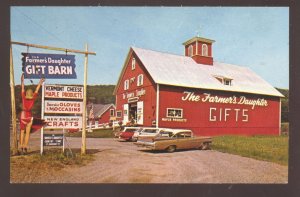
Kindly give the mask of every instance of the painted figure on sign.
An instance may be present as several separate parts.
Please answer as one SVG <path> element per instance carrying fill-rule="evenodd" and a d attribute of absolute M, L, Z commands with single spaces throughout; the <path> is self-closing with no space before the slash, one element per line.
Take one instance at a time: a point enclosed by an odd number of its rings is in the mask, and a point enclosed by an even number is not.
<path fill-rule="evenodd" d="M 42 127 L 44 123 L 44 121 L 40 119 L 34 119 L 32 116 L 31 110 L 32 110 L 34 103 L 38 95 L 38 90 L 39 92 L 40 87 L 45 80 L 44 77 L 40 79 L 39 83 L 34 92 L 33 93 L 32 89 L 27 89 L 25 93 L 24 82 L 24 74 L 22 74 L 21 79 L 21 89 L 22 105 L 22 109 L 20 117 L 20 142 L 21 154 L 26 153 L 27 153 L 28 144 L 30 133 Z"/>

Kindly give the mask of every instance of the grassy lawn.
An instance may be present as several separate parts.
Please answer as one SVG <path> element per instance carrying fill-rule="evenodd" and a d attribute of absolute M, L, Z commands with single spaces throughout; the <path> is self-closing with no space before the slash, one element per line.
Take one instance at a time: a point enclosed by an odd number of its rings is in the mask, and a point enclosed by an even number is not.
<path fill-rule="evenodd" d="M 93 132 L 86 132 L 86 137 L 89 138 L 113 138 L 114 136 L 114 134 L 112 133 L 116 132 L 111 129 L 96 129 L 98 130 L 93 130 Z M 82 132 L 76 132 L 74 133 L 69 133 L 65 135 L 68 137 L 80 137 L 82 136 Z"/>
<path fill-rule="evenodd" d="M 283 165 L 288 165 L 288 136 L 255 136 L 251 137 L 241 136 L 219 136 L 213 138 L 212 149 L 217 151 L 229 153 L 239 155 L 256 159 L 261 160 L 273 162 Z"/>
<path fill-rule="evenodd" d="M 87 154 L 85 155 L 81 155 L 80 153 L 80 149 L 72 149 L 72 155 L 68 149 L 65 150 L 65 154 L 64 152 L 63 154 L 61 149 L 50 149 L 45 151 L 42 157 L 39 151 L 37 151 L 31 152 L 26 155 L 16 156 L 11 156 L 11 163 L 17 165 L 20 163 L 23 165 L 26 164 L 39 164 L 45 166 L 53 167 L 56 168 L 60 168 L 69 165 L 84 165 L 88 162 L 92 160 L 93 160 L 93 153 L 97 150 L 87 150 Z"/>
<path fill-rule="evenodd" d="M 35 182 L 40 177 L 44 177 L 53 176 L 59 173 L 62 169 L 66 167 L 70 167 L 83 166 L 94 160 L 94 154 L 98 152 L 98 150 L 88 150 L 86 155 L 80 155 L 80 149 L 72 149 L 73 156 L 67 149 L 64 154 L 63 154 L 61 149 L 50 149 L 45 151 L 43 156 L 41 156 L 39 151 L 30 152 L 26 155 L 16 156 L 10 156 L 10 181 L 13 183 L 19 183 L 28 182 L 26 183 Z"/>

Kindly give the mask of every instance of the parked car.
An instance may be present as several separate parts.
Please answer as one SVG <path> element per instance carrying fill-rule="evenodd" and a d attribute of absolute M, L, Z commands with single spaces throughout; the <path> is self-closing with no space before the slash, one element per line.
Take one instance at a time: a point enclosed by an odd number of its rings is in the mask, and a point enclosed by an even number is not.
<path fill-rule="evenodd" d="M 151 135 L 151 137 L 156 135 L 161 129 L 160 128 L 150 127 L 141 127 L 141 128 L 135 131 L 132 137 L 133 142 L 134 141 L 137 141 L 139 136 L 143 136 L 141 137 L 145 136 L 150 137 Z"/>
<path fill-rule="evenodd" d="M 134 144 L 140 147 L 144 147 L 153 150 L 165 150 L 168 152 L 174 152 L 175 150 L 184 149 L 191 149 L 196 148 L 204 150 L 209 149 L 209 147 L 212 142 L 212 138 L 210 137 L 203 137 L 193 136 L 193 132 L 191 130 L 187 130 L 175 129 L 177 130 L 173 130 L 173 132 L 172 136 L 166 137 L 168 136 L 162 136 L 164 135 L 157 136 L 151 139 L 147 138 L 140 139 Z"/>
<path fill-rule="evenodd" d="M 138 137 L 140 134 L 144 129 L 145 128 L 140 127 L 142 128 L 140 128 L 133 132 L 135 133 L 133 135 L 131 141 L 137 141 Z"/>
<path fill-rule="evenodd" d="M 113 132 L 115 138 L 119 138 L 120 133 L 124 130 L 121 129 Z"/>
<path fill-rule="evenodd" d="M 163 128 L 148 127 L 144 127 L 141 131 L 135 133 L 133 137 L 137 142 L 137 140 L 148 139 L 152 139 L 157 136 L 161 134 L 159 133 L 165 133 L 166 136 L 166 132 L 168 132 L 172 133 L 173 131 L 173 129 Z"/>
<path fill-rule="evenodd" d="M 123 131 L 121 133 L 120 131 L 119 138 L 120 139 L 122 139 L 127 141 L 131 141 L 132 139 L 132 137 L 135 131 L 141 128 L 139 127 L 125 127 Z"/>
<path fill-rule="evenodd" d="M 120 128 L 120 130 L 119 131 L 115 131 L 114 133 L 114 137 L 117 138 L 119 138 L 120 134 L 125 131 L 128 130 L 135 130 L 141 128 L 139 127 L 123 127 L 125 128 Z"/>

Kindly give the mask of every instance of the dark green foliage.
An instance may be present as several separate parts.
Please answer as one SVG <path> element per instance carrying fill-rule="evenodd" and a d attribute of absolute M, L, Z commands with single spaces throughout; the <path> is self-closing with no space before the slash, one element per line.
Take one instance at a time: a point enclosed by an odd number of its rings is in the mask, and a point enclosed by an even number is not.
<path fill-rule="evenodd" d="M 113 91 L 115 87 L 114 85 L 94 85 L 92 86 L 88 86 L 87 91 L 87 97 L 88 101 L 98 104 L 108 104 L 115 103 L 115 96 L 113 95 Z"/>
<path fill-rule="evenodd" d="M 289 123 L 282 123 L 281 126 L 281 135 L 284 136 L 288 136 L 289 134 Z"/>
<path fill-rule="evenodd" d="M 288 117 L 289 111 L 289 91 L 288 89 L 284 89 L 276 88 L 280 93 L 284 95 L 284 98 L 281 98 L 281 121 L 284 122 L 289 122 L 289 115 Z"/>

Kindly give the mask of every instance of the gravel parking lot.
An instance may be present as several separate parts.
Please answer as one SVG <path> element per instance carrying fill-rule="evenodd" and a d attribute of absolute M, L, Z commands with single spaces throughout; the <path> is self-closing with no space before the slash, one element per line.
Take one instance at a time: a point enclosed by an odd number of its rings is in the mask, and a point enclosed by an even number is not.
<path fill-rule="evenodd" d="M 195 150 L 179 151 L 172 153 L 156 152 L 152 152 L 136 146 L 131 142 L 121 142 L 116 139 L 104 138 L 87 138 L 87 148 L 100 150 L 95 155 L 95 160 L 83 167 L 79 167 L 65 168 L 52 176 L 42 177 L 36 177 L 34 182 L 45 183 L 287 183 L 288 177 L 288 167 L 272 163 L 219 152 L 212 150 Z M 68 138 L 68 142 L 72 148 L 79 148 L 81 145 L 81 138 Z M 39 149 L 39 135 L 32 136 L 30 143 L 32 150 Z"/>

